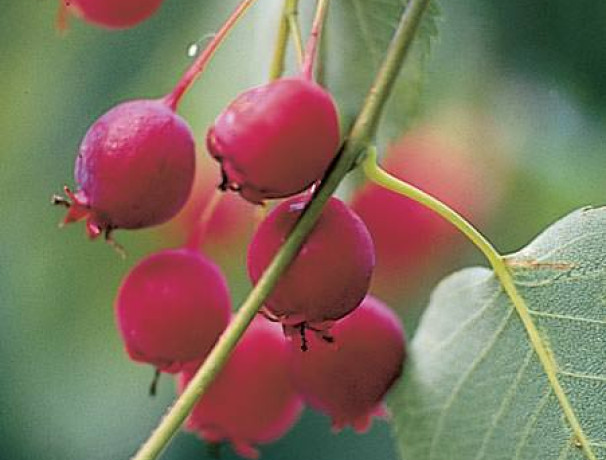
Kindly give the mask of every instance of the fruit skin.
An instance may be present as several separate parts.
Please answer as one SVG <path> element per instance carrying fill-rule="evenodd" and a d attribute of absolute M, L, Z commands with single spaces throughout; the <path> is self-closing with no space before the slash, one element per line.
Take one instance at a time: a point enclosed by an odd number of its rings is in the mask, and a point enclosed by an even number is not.
<path fill-rule="evenodd" d="M 331 417 L 334 431 L 338 431 L 351 424 L 357 432 L 364 432 L 369 428 L 373 416 L 387 416 L 387 411 L 381 400 L 401 374 L 404 360 L 406 356 L 404 333 L 399 319 L 390 308 L 374 297 L 368 295 L 360 306 L 349 315 L 335 323 L 331 330 L 334 342 L 330 345 L 314 334 L 309 335 L 309 350 L 304 352 L 292 345 L 291 371 L 294 383 L 301 393 L 306 403 Z"/>
<path fill-rule="evenodd" d="M 303 244 L 298 254 L 280 278 L 265 304 L 265 309 L 270 316 L 274 316 L 286 326 L 293 327 L 303 324 L 313 329 L 326 329 L 332 321 L 342 318 L 357 307 L 367 293 L 375 261 L 372 239 L 362 220 L 339 199 L 330 198 L 315 226 Z M 279 248 L 283 244 L 302 212 L 309 197 L 294 197 L 278 205 L 259 226 L 249 247 L 247 262 L 248 273 L 253 283 L 257 282 Z"/>
<path fill-rule="evenodd" d="M 77 192 L 70 196 L 72 203 L 65 222 L 71 222 L 86 217 L 90 236 L 94 237 L 102 232 L 117 228 L 132 229 L 144 228 L 165 222 L 177 214 L 188 198 L 193 183 L 195 168 L 195 148 L 193 136 L 186 122 L 173 111 L 161 100 L 136 100 L 119 104 L 104 114 L 90 127 L 81 144 L 75 165 L 75 179 L 79 187 Z"/>
<path fill-rule="evenodd" d="M 338 116 L 335 104 L 330 94 L 314 82 L 299 78 L 282 78 L 265 85 L 250 89 L 239 95 L 217 118 L 207 133 L 207 145 L 209 152 L 221 165 L 225 188 L 239 191 L 244 198 L 254 203 L 260 203 L 265 199 L 288 197 L 305 190 L 316 181 L 320 180 L 337 152 L 340 141 Z"/>
<path fill-rule="evenodd" d="M 257 316 L 246 331 L 225 366 L 194 408 L 186 423 L 186 428 L 197 433 L 210 444 L 228 440 L 239 454 L 248 458 L 258 458 L 259 454 L 254 445 L 260 443 L 266 443 L 276 440 L 285 434 L 298 419 L 303 407 L 302 400 L 294 388 L 288 374 L 289 347 L 279 327 Z M 179 386 L 180 392 L 191 379 L 197 367 L 193 366 L 179 375 Z"/>
<path fill-rule="evenodd" d="M 129 355 L 135 361 L 152 364 L 159 370 L 172 373 L 177 372 L 187 363 L 204 358 L 210 350 L 228 323 L 231 312 L 231 304 L 227 284 L 219 269 L 208 259 L 199 252 L 189 249 L 170 249 L 154 253 L 137 264 L 122 282 L 115 304 L 118 327 Z"/>
<path fill-rule="evenodd" d="M 128 28 L 134 26 L 148 18 L 155 13 L 164 0 L 61 0 L 65 6 L 88 22 L 110 29 L 119 29 Z"/>

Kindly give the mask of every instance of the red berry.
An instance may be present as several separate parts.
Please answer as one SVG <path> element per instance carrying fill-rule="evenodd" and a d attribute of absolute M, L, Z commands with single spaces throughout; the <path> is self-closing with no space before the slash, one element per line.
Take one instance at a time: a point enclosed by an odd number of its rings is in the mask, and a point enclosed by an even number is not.
<path fill-rule="evenodd" d="M 331 95 L 314 82 L 301 78 L 283 78 L 262 86 L 251 89 L 239 95 L 217 118 L 207 134 L 207 144 L 210 154 L 221 164 L 224 181 L 223 187 L 239 191 L 242 196 L 251 202 L 258 203 L 265 199 L 287 197 L 302 191 L 321 178 L 337 152 L 340 140 L 337 109 Z"/>
<path fill-rule="evenodd" d="M 178 372 L 185 363 L 204 358 L 228 323 L 231 309 L 228 287 L 218 268 L 209 260 L 197 251 L 185 249 L 160 251 L 148 257 L 135 266 L 122 283 L 116 302 L 117 322 L 128 353 L 133 360 L 151 364 L 164 372 Z"/>
<path fill-rule="evenodd" d="M 256 318 L 247 330 L 223 369 L 194 408 L 186 424 L 187 429 L 197 432 L 204 440 L 213 443 L 228 441 L 240 455 L 249 458 L 258 458 L 258 453 L 254 445 L 260 443 L 268 443 L 281 437 L 292 427 L 298 418 L 302 409 L 301 398 L 295 390 L 288 373 L 289 348 L 279 327 L 260 318 Z M 193 368 L 180 373 L 179 386 L 181 391 L 194 375 Z"/>
<path fill-rule="evenodd" d="M 118 29 L 131 27 L 143 21 L 155 13 L 160 6 L 163 0 L 61 0 L 65 6 L 88 22 L 107 28 L 114 29 Z"/>
<path fill-rule="evenodd" d="M 91 237 L 116 228 L 135 229 L 157 225 L 170 219 L 179 211 L 187 199 L 194 179 L 195 159 L 194 139 L 186 122 L 160 100 L 137 100 L 120 104 L 101 116 L 89 129 L 82 142 L 75 166 L 75 179 L 79 187 L 75 194 L 67 192 L 72 201 L 65 223 L 86 218 L 88 231 Z"/>
<path fill-rule="evenodd" d="M 340 200 L 332 197 L 327 203 L 318 221 L 304 243 L 299 253 L 280 279 L 265 304 L 266 311 L 287 326 L 307 326 L 318 329 L 324 329 L 330 324 L 323 324 L 343 317 L 356 308 L 367 293 L 374 264 L 374 250 L 371 237 L 361 219 Z M 258 228 L 249 247 L 248 256 L 248 271 L 250 277 L 255 284 L 279 248 L 283 244 L 302 212 L 308 198 L 295 197 L 284 202 L 274 209 Z"/>
<path fill-rule="evenodd" d="M 301 352 L 298 348 L 292 347 L 291 367 L 294 383 L 310 406 L 330 416 L 333 422 L 333 429 L 338 431 L 347 425 L 352 425 L 357 432 L 365 432 L 369 427 L 373 416 L 385 416 L 387 412 L 382 403 L 382 399 L 400 375 L 405 357 L 405 340 L 400 321 L 389 307 L 369 295 L 353 313 L 335 323 L 331 330 L 334 342 L 328 345 L 320 338 L 313 334 L 309 336 L 310 346 L 309 351 Z"/>

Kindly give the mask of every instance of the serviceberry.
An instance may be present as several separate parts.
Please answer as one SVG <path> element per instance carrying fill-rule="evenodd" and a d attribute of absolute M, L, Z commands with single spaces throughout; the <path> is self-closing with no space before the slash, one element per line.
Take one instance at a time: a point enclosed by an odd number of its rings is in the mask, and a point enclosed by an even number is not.
<path fill-rule="evenodd" d="M 308 352 L 302 352 L 296 347 L 291 347 L 291 369 L 294 383 L 301 393 L 306 403 L 331 417 L 334 431 L 338 431 L 348 425 L 352 425 L 357 432 L 365 432 L 369 427 L 373 416 L 386 416 L 387 412 L 382 402 L 384 396 L 400 375 L 405 357 L 405 342 L 404 333 L 399 319 L 390 308 L 375 298 L 367 296 L 360 306 L 349 315 L 336 322 L 331 330 L 334 342 L 329 345 L 312 333 L 309 338 L 310 345 Z"/>
<path fill-rule="evenodd" d="M 266 199 L 288 197 L 304 190 L 321 178 L 337 152 L 340 140 L 338 117 L 335 104 L 330 94 L 317 84 L 304 78 L 282 78 L 268 84 L 248 90 L 241 94 L 221 113 L 207 132 L 207 146 L 210 153 L 221 165 L 223 178 L 222 188 L 238 191 L 245 199 L 259 204 Z"/>
<path fill-rule="evenodd" d="M 194 179 L 195 159 L 194 139 L 187 123 L 162 100 L 136 100 L 119 104 L 100 117 L 89 129 L 82 142 L 75 166 L 75 179 L 79 189 L 74 193 L 66 188 L 67 200 L 55 196 L 55 202 L 69 207 L 64 223 L 86 219 L 88 235 L 93 238 L 105 231 L 107 236 L 115 228 L 136 229 L 157 225 L 170 219 L 179 211 L 187 199 Z"/>
<path fill-rule="evenodd" d="M 293 261 L 283 274 L 265 303 L 264 311 L 269 316 L 282 322 L 289 334 L 300 328 L 303 333 L 305 328 L 324 330 L 330 326 L 330 322 L 343 317 L 356 308 L 367 293 L 375 260 L 372 240 L 362 220 L 339 199 L 330 198 L 316 224 Z M 259 226 L 249 247 L 247 263 L 250 278 L 255 284 L 300 217 L 309 197 L 294 197 L 278 205 Z"/>
<path fill-rule="evenodd" d="M 145 20 L 155 13 L 162 3 L 163 0 L 59 0 L 62 2 L 61 9 L 66 9 L 79 16 L 86 21 L 105 28 L 114 29 L 119 29 L 131 27 Z"/>
<path fill-rule="evenodd" d="M 115 304 L 117 323 L 129 356 L 135 361 L 151 364 L 161 371 L 173 373 L 179 371 L 185 363 L 204 358 L 227 325 L 230 317 L 231 305 L 227 284 L 219 269 L 208 259 L 195 249 L 170 249 L 155 253 L 138 263 L 123 280 Z"/>
<path fill-rule="evenodd" d="M 254 446 L 261 443 L 268 443 L 281 437 L 292 427 L 300 415 L 303 405 L 300 397 L 294 388 L 288 373 L 289 347 L 279 327 L 260 318 L 255 318 L 236 347 L 228 362 L 193 409 L 186 423 L 186 429 L 195 432 L 208 443 L 230 442 L 235 450 L 242 456 L 253 459 L 258 457 L 258 452 Z M 196 368 L 192 366 L 180 374 L 178 383 L 181 391 L 192 378 Z"/>

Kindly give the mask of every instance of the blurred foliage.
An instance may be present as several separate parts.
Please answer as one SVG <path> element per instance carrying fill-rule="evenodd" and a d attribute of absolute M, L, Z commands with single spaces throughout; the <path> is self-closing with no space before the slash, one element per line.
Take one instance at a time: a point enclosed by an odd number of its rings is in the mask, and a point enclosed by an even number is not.
<path fill-rule="evenodd" d="M 322 51 L 322 82 L 331 91 L 339 106 L 342 125 L 346 129 L 352 124 L 379 67 L 397 26 L 402 5 L 409 2 L 402 0 L 347 0 L 329 16 Z M 437 35 L 437 23 L 439 16 L 439 10 L 435 1 L 431 1 L 420 25 L 416 39 L 402 68 L 384 117 L 383 131 L 395 135 L 401 132 L 407 124 L 403 122 L 416 108 L 421 89 L 426 59 L 430 52 L 431 44 Z"/>
<path fill-rule="evenodd" d="M 128 248 L 129 258 L 124 262 L 100 242 L 88 243 L 81 224 L 57 230 L 62 211 L 49 206 L 49 198 L 66 183 L 72 185 L 73 163 L 80 140 L 93 120 L 122 99 L 159 96 L 168 91 L 191 60 L 185 51 L 215 30 L 236 2 L 221 0 L 167 0 L 157 15 L 135 29 L 110 33 L 72 19 L 69 33 L 62 37 L 54 30 L 55 0 L 26 2 L 4 2 L 0 19 L 1 60 L 0 173 L 2 224 L 0 228 L 0 380 L 0 436 L 4 457 L 14 460 L 40 458 L 51 460 L 128 458 L 147 435 L 174 396 L 173 383 L 166 377 L 155 400 L 145 393 L 153 370 L 128 362 L 115 329 L 112 304 L 120 279 L 141 256 L 175 241 L 166 239 L 166 229 L 117 233 L 118 240 Z M 443 3 L 439 38 L 430 57 L 417 120 L 470 140 L 477 150 L 507 166 L 506 192 L 493 221 L 482 228 L 503 251 L 514 251 L 558 217 L 582 205 L 603 203 L 602 178 L 605 164 L 606 52 L 605 6 L 599 2 L 467 0 Z M 280 1 L 262 0 L 231 36 L 183 104 L 181 112 L 189 120 L 200 142 L 204 139 L 204 129 L 227 102 L 245 87 L 263 82 L 267 78 Z M 278 443 L 262 448 L 264 459 L 396 458 L 387 423 L 376 422 L 371 433 L 359 437 L 348 431 L 334 437 L 325 418 L 308 412 L 291 433 Z M 418 289 L 393 300 L 413 312 L 425 304 L 430 286 L 445 272 L 482 259 L 463 244 L 454 262 L 437 266 L 434 274 L 418 281 Z M 243 299 L 249 286 L 242 269 L 243 254 L 222 257 L 236 304 Z M 191 435 L 181 434 L 163 458 L 204 458 L 205 446 Z M 327 31 L 327 41 L 338 31 Z M 344 7 L 336 0 L 332 8 Z"/>

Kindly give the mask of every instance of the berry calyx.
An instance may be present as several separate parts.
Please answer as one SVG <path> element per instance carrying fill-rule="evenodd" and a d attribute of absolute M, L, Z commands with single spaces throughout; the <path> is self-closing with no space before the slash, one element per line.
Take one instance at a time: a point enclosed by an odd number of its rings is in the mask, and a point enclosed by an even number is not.
<path fill-rule="evenodd" d="M 164 0 L 61 0 L 60 13 L 60 18 L 68 11 L 82 18 L 87 22 L 109 29 L 122 29 L 132 27 L 147 19 L 155 13 Z M 64 19 L 60 19 L 60 23 L 60 27 L 64 27 Z"/>
<path fill-rule="evenodd" d="M 115 310 L 119 329 L 129 356 L 135 361 L 151 364 L 163 372 L 177 373 L 185 364 L 204 358 L 227 325 L 230 317 L 231 306 L 227 284 L 219 269 L 198 251 L 187 249 L 173 249 L 158 252 L 144 259 L 132 269 L 122 283 L 115 304 Z"/>
<path fill-rule="evenodd" d="M 306 403 L 331 417 L 334 431 L 338 431 L 350 424 L 358 432 L 363 432 L 369 429 L 373 416 L 386 417 L 388 413 L 381 400 L 401 374 L 406 353 L 404 333 L 399 319 L 390 308 L 375 298 L 367 296 L 360 306 L 349 315 L 334 324 L 331 331 L 334 340 L 333 344 L 327 344 L 313 334 L 309 336 L 309 351 L 303 352 L 292 346 L 291 369 L 294 383 L 301 393 Z"/>
<path fill-rule="evenodd" d="M 79 189 L 73 194 L 66 188 L 67 199 L 55 198 L 55 202 L 66 206 L 70 209 L 63 223 L 86 219 L 89 236 L 93 238 L 104 232 L 108 233 L 117 228 L 138 229 L 163 223 L 176 215 L 187 199 L 193 183 L 195 164 L 195 150 L 194 139 L 187 123 L 161 100 L 136 100 L 119 104 L 100 117 L 89 129 L 82 142 L 75 166 L 75 179 Z"/>
<path fill-rule="evenodd" d="M 208 443 L 230 442 L 238 454 L 248 458 L 258 458 L 259 454 L 254 445 L 271 442 L 283 436 L 294 424 L 300 415 L 303 405 L 300 397 L 294 388 L 288 373 L 290 355 L 288 346 L 279 327 L 257 317 L 246 331 L 223 369 L 193 409 L 187 421 L 186 428 L 195 432 Z M 179 375 L 179 387 L 181 391 L 191 379 L 196 371 L 193 366 Z"/>
<path fill-rule="evenodd" d="M 304 333 L 300 327 L 324 331 L 330 327 L 331 322 L 345 316 L 357 307 L 367 293 L 375 260 L 372 239 L 362 220 L 341 201 L 335 198 L 330 198 L 316 224 L 293 261 L 280 278 L 264 305 L 264 312 L 271 317 L 281 321 L 287 333 Z M 259 226 L 249 247 L 247 265 L 250 278 L 255 284 L 280 247 L 284 242 L 302 213 L 308 198 L 295 196 L 275 208 Z"/>

